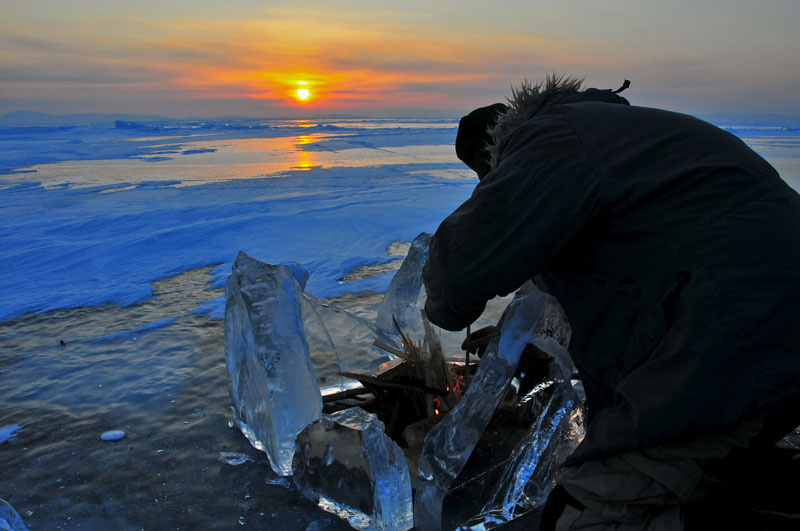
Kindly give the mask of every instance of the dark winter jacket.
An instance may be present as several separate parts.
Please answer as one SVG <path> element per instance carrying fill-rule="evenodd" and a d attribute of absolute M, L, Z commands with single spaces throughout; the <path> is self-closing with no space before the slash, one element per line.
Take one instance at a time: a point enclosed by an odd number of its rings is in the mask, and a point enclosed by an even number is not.
<path fill-rule="evenodd" d="M 476 187 L 470 199 L 443 221 L 433 238 L 423 278 L 428 294 L 426 312 L 431 321 L 448 330 L 461 330 L 480 315 L 488 299 L 513 292 L 530 277 L 560 301 L 574 330 L 569 348 L 587 390 L 590 417 L 586 439 L 576 455 L 584 458 L 601 453 L 690 439 L 737 424 L 746 418 L 779 408 L 800 396 L 800 196 L 786 185 L 771 166 L 736 137 L 697 118 L 661 110 L 624 105 L 607 90 L 538 101 L 534 115 L 498 135 L 495 167 Z"/>

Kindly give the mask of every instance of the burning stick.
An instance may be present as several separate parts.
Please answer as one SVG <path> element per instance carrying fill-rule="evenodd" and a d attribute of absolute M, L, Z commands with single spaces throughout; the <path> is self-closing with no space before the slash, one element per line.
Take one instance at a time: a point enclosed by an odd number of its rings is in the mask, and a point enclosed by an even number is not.
<path fill-rule="evenodd" d="M 454 386 L 450 370 L 445 360 L 443 351 L 439 339 L 436 335 L 423 308 L 420 312 L 425 333 L 425 343 L 428 349 L 429 359 L 428 361 L 430 370 L 426 372 L 427 378 L 431 380 L 432 385 L 438 387 L 443 387 L 450 392 L 445 398 L 449 410 L 455 405 L 455 400 L 452 394 Z"/>
<path fill-rule="evenodd" d="M 406 372 L 399 382 L 397 374 L 391 376 L 387 373 L 377 378 L 347 373 L 338 373 L 358 380 L 366 387 L 380 394 L 379 387 L 386 388 L 404 389 L 414 403 L 414 407 L 423 418 L 439 416 L 443 409 L 447 411 L 453 408 L 461 394 L 461 387 L 465 384 L 463 375 L 454 379 L 453 366 L 446 361 L 439 338 L 423 310 L 421 310 L 421 317 L 425 335 L 424 340 L 415 344 L 407 333 L 403 332 L 393 315 L 393 323 L 402 343 L 402 350 L 376 340 L 373 345 L 398 357 L 404 363 L 408 363 L 410 374 Z M 410 381 L 407 377 L 412 377 L 414 381 Z"/>

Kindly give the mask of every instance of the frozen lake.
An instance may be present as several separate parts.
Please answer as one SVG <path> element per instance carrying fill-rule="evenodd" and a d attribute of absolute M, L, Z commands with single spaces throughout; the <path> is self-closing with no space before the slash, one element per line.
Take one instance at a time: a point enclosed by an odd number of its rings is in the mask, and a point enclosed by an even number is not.
<path fill-rule="evenodd" d="M 440 220 L 470 195 L 477 179 L 456 158 L 452 147 L 458 122 L 454 120 L 277 120 L 273 121 L 125 123 L 0 127 L 0 429 L 11 426 L 0 445 L 0 496 L 11 502 L 32 529 L 113 528 L 117 529 L 279 527 L 344 530 L 344 524 L 317 509 L 297 493 L 264 481 L 273 477 L 265 460 L 228 422 L 231 416 L 224 362 L 221 288 L 239 250 L 269 263 L 299 262 L 312 273 L 307 291 L 369 317 L 397 266 L 404 246 L 420 232 L 434 232 Z M 798 124 L 766 125 L 719 124 L 739 136 L 776 166 L 786 181 L 800 191 L 800 128 Z M 236 466 L 218 461 L 220 452 L 243 452 L 254 459 Z M 99 435 L 114 429 L 127 433 L 120 441 L 102 441 Z"/>

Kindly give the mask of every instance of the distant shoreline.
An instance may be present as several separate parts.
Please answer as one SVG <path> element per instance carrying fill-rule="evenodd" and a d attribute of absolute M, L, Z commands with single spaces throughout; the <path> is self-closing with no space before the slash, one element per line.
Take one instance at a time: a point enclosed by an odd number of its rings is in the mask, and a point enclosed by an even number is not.
<path fill-rule="evenodd" d="M 281 120 L 403 120 L 451 120 L 460 118 L 462 113 L 451 111 L 411 111 L 407 114 L 399 113 L 385 116 L 344 114 L 327 114 L 316 116 L 297 115 L 253 117 L 241 116 L 189 117 L 170 117 L 157 115 L 83 113 L 57 115 L 23 110 L 6 113 L 0 117 L 0 126 L 70 125 L 83 124 L 112 124 L 117 121 L 140 122 L 170 122 L 174 123 L 195 122 L 217 122 L 226 121 L 239 122 Z M 733 112 L 725 113 L 693 114 L 699 118 L 717 124 L 760 125 L 800 125 L 800 116 L 766 113 L 747 113 Z"/>

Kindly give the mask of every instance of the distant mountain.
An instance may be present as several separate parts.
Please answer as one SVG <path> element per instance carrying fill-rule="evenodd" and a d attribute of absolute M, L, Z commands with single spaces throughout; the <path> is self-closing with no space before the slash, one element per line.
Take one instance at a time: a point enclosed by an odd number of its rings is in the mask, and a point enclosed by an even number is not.
<path fill-rule="evenodd" d="M 0 125 L 8 126 L 29 125 L 63 125 L 86 124 L 112 124 L 116 121 L 174 121 L 176 120 L 162 116 L 150 115 L 108 114 L 94 114 L 90 113 L 80 114 L 53 115 L 31 111 L 15 111 L 6 114 L 0 117 Z"/>

